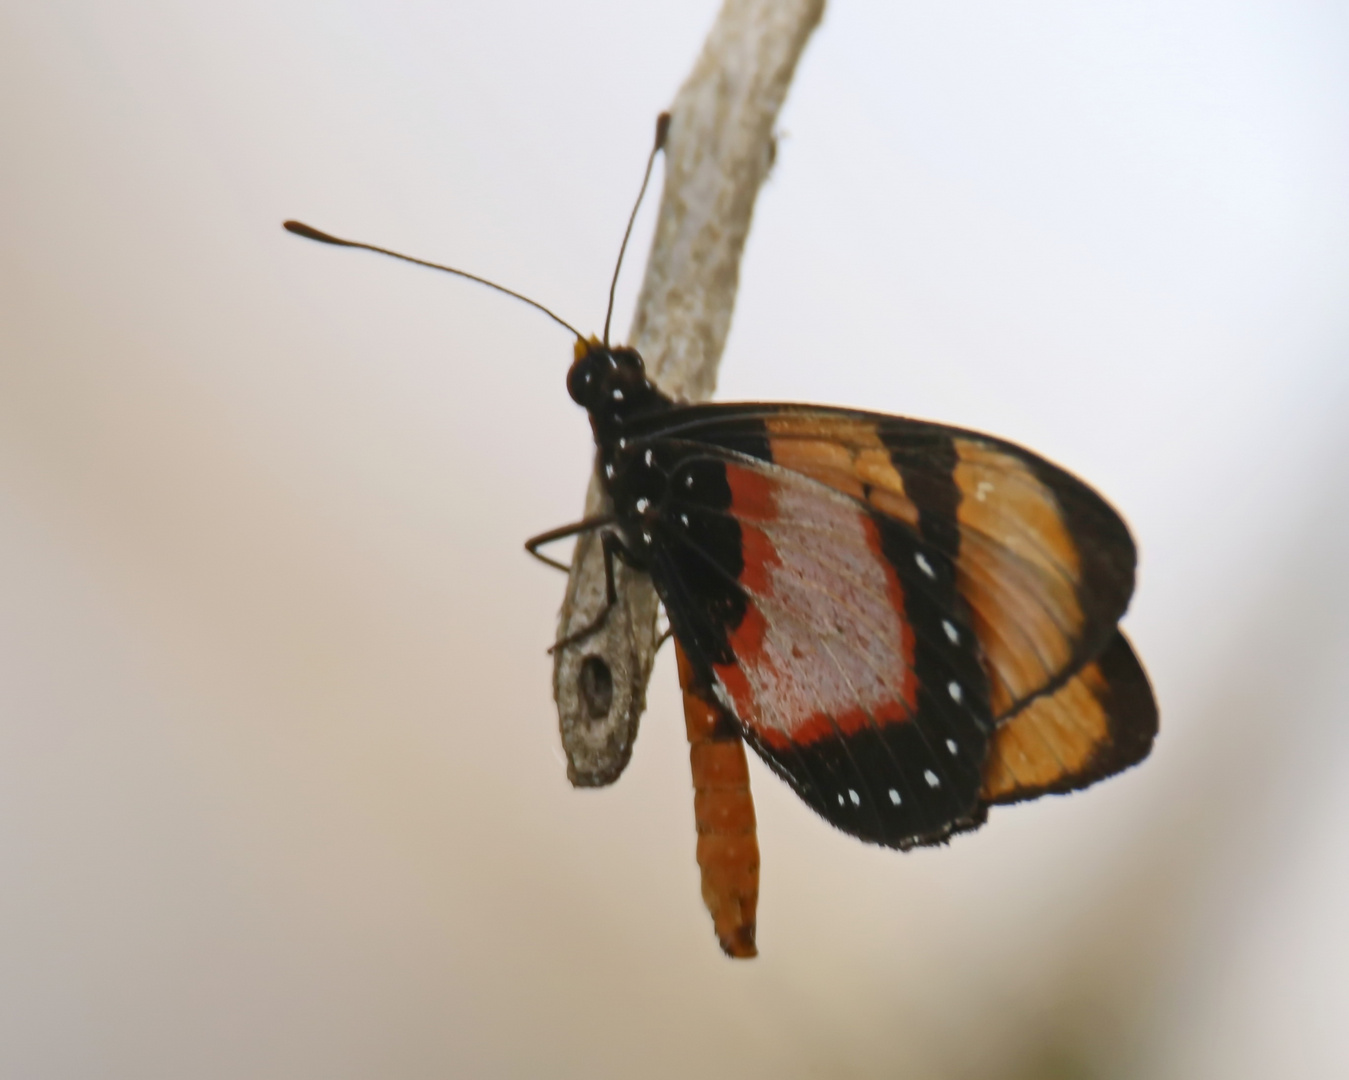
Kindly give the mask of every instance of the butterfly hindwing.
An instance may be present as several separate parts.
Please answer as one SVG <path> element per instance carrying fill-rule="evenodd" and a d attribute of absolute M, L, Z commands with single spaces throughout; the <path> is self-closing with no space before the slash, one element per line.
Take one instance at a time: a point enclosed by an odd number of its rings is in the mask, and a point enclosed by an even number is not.
<path fill-rule="evenodd" d="M 1138 763 L 1148 755 L 1158 728 L 1158 711 L 1145 672 L 1124 635 L 1117 631 L 1104 651 L 1053 692 L 1034 699 L 997 728 L 987 766 L 981 799 L 990 804 L 1012 803 L 1051 793 L 1062 793 L 1083 788 Z"/>

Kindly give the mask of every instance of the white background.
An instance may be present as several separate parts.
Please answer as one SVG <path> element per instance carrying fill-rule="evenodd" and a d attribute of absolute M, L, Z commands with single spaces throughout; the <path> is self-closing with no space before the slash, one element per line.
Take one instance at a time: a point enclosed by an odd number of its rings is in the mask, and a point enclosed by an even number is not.
<path fill-rule="evenodd" d="M 523 555 L 523 538 L 577 516 L 590 456 L 586 419 L 564 394 L 570 340 L 537 313 L 463 282 L 283 234 L 286 216 L 495 277 L 594 329 L 657 112 L 672 99 L 715 13 L 714 3 L 441 3 L 14 0 L 0 7 L 0 1075 L 19 1077 L 540 1077 L 1327 1078 L 1348 1075 L 1349 711 L 1349 12 L 1312 2 L 832 4 L 784 109 L 778 164 L 759 201 L 718 395 L 850 404 L 977 427 L 1024 442 L 1090 479 L 1127 515 L 1141 546 L 1140 586 L 1126 625 L 1155 680 L 1164 726 L 1148 764 L 1082 795 L 997 811 L 981 833 L 910 856 L 864 847 L 825 826 L 762 768 L 754 768 L 764 866 L 758 961 L 724 960 L 699 900 L 686 752 L 669 656 L 662 659 L 631 768 L 612 790 L 571 791 L 560 760 L 546 655 L 563 581 Z M 655 202 L 643 214 L 615 325 L 627 325 Z"/>

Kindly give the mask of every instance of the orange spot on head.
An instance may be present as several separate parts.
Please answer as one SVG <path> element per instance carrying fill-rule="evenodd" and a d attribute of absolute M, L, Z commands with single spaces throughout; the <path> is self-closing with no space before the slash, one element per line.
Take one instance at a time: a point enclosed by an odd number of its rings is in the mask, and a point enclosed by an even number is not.
<path fill-rule="evenodd" d="M 602 347 L 602 343 L 597 336 L 592 335 L 587 339 L 578 337 L 574 343 L 574 361 L 580 360 L 594 350 Z"/>

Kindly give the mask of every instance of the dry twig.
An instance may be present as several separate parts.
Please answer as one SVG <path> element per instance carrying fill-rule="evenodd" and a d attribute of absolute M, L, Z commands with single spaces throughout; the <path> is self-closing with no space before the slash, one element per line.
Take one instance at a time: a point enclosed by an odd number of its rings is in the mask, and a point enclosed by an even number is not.
<path fill-rule="evenodd" d="M 822 15 L 825 0 L 726 0 L 693 70 L 674 101 L 665 153 L 665 181 L 656 231 L 629 339 L 660 388 L 676 398 L 701 401 L 712 394 L 738 288 L 739 264 L 758 191 L 774 160 L 774 125 L 803 48 Z M 554 689 L 570 780 L 579 787 L 613 783 L 629 761 L 656 649 L 657 598 L 647 576 L 617 563 L 615 569 L 620 600 L 599 632 L 555 652 Z M 560 619 L 559 639 L 592 621 L 605 601 L 604 561 L 596 534 L 578 540 Z M 607 511 L 597 475 L 592 476 L 586 502 L 586 516 Z"/>

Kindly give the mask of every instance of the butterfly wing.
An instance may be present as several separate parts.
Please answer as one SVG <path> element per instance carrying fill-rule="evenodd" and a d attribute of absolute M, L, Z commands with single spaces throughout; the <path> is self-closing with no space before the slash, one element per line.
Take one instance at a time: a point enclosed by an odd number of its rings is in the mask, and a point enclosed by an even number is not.
<path fill-rule="evenodd" d="M 987 804 L 1009 803 L 1081 789 L 1138 763 L 1148 755 L 1158 729 L 1158 711 L 1146 675 L 1126 637 L 1117 631 L 1105 650 L 1054 691 L 1033 699 L 999 726 L 993 738 L 980 799 Z"/>
<path fill-rule="evenodd" d="M 998 725 L 1059 690 L 1111 643 L 1132 590 L 1135 552 L 1123 521 L 1089 487 L 1037 456 L 1006 442 L 959 429 L 867 413 L 804 406 L 706 405 L 675 409 L 629 430 L 634 451 L 650 451 L 666 479 L 652 527 L 651 571 L 682 645 L 741 723 L 751 744 L 823 817 L 863 839 L 900 847 L 936 841 L 982 817 L 990 741 Z"/>

